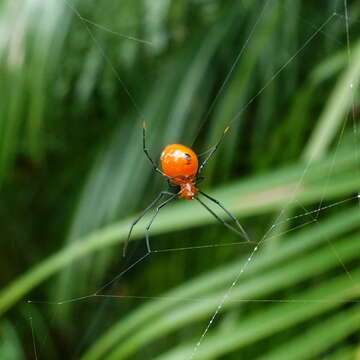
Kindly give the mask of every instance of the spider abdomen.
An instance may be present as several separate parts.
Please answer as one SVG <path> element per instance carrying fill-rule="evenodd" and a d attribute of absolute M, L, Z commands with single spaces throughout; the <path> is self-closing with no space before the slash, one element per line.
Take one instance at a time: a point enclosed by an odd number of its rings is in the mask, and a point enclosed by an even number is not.
<path fill-rule="evenodd" d="M 165 147 L 161 155 L 161 164 L 163 172 L 172 179 L 169 180 L 174 183 L 179 185 L 184 184 L 191 184 L 196 177 L 198 169 L 198 160 L 197 156 L 193 150 L 186 146 L 179 144 L 172 144 Z"/>

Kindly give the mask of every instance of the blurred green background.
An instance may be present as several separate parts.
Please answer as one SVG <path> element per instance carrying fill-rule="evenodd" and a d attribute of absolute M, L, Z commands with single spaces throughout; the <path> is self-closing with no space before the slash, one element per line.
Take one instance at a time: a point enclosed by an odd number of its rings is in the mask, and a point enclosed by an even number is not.
<path fill-rule="evenodd" d="M 99 1 L 87 0 L 1 0 L 0 5 L 0 226 L 1 230 L 0 359 L 187 359 L 234 279 L 244 270 L 195 354 L 195 359 L 360 359 L 360 239 L 359 232 L 360 210 L 357 194 L 360 187 L 359 81 L 360 77 L 360 1 L 292 1 L 148 0 Z M 202 188 L 225 204 L 239 218 L 253 242 L 249 244 L 233 245 L 241 239 L 218 223 L 195 201 L 178 201 L 163 209 L 152 228 L 151 245 L 158 251 L 140 261 L 124 274 L 120 273 L 145 255 L 144 232 L 146 219 L 136 226 L 125 260 L 120 253 L 132 220 L 167 185 L 162 177 L 153 173 L 141 149 L 141 120 L 147 119 L 150 151 L 157 159 L 164 144 L 177 142 L 192 146 L 199 155 L 213 145 L 230 122 L 231 128 L 219 150 L 207 166 Z M 257 251 L 252 253 L 256 242 L 261 242 Z"/>

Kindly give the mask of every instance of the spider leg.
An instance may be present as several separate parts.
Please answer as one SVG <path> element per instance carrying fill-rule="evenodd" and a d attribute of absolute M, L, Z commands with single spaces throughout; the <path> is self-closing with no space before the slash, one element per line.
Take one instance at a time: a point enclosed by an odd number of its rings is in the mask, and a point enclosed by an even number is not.
<path fill-rule="evenodd" d="M 174 194 L 167 191 L 162 191 L 141 213 L 133 222 L 130 228 L 127 239 L 124 244 L 123 249 L 123 257 L 125 257 L 128 244 L 129 241 L 131 236 L 132 231 L 134 227 L 142 218 L 146 213 L 149 209 L 150 210 L 163 195 L 172 195 Z"/>
<path fill-rule="evenodd" d="M 200 174 L 203 169 L 208 161 L 216 151 L 221 143 L 226 133 L 229 129 L 229 126 L 227 126 L 224 130 L 224 131 L 217 143 L 211 148 L 206 152 L 210 152 L 202 162 L 199 167 L 198 174 Z"/>
<path fill-rule="evenodd" d="M 175 183 L 173 183 L 172 184 L 171 179 L 169 176 L 167 180 L 168 184 L 170 190 L 171 189 L 179 188 L 179 185 Z"/>
<path fill-rule="evenodd" d="M 207 154 L 212 150 L 213 146 L 211 147 L 207 150 L 206 150 L 203 152 L 199 154 L 196 155 L 199 157 L 199 158 Z"/>
<path fill-rule="evenodd" d="M 154 214 L 147 225 L 145 230 L 146 238 L 146 244 L 148 252 L 150 253 L 151 251 L 149 239 L 149 233 L 151 226 L 160 210 L 163 207 L 169 203 L 176 198 L 179 194 L 177 193 L 173 194 L 172 195 L 172 196 L 159 205 L 157 207 Z"/>
<path fill-rule="evenodd" d="M 146 123 L 147 122 L 143 121 L 143 150 L 146 156 L 149 160 L 153 168 L 153 170 L 157 172 L 166 177 L 168 177 L 165 173 L 158 168 L 154 161 L 151 157 L 147 148 L 146 143 Z"/>
<path fill-rule="evenodd" d="M 247 234 L 234 215 L 233 215 L 218 201 L 199 191 L 202 194 L 210 200 L 214 202 L 222 208 L 236 223 L 238 225 L 239 229 L 236 228 L 227 223 L 226 221 L 222 219 L 211 209 L 198 197 L 196 197 L 196 200 L 202 204 L 221 224 L 225 226 L 232 231 L 239 235 L 243 237 L 249 242 L 250 242 L 250 240 Z"/>
<path fill-rule="evenodd" d="M 202 182 L 204 179 L 205 181 L 205 177 L 203 176 L 197 176 L 196 179 L 196 184 L 198 184 Z"/>
<path fill-rule="evenodd" d="M 228 210 L 225 207 L 220 201 L 214 198 L 199 190 L 199 194 L 200 193 L 211 201 L 218 205 L 236 224 L 238 227 L 243 237 L 249 242 L 251 242 L 251 241 L 248 235 L 243 227 L 235 216 Z"/>

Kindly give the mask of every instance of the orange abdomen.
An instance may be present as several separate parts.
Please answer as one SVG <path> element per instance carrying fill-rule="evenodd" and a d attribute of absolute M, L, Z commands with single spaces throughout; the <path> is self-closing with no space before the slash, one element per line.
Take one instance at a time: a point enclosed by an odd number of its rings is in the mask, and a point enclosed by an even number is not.
<path fill-rule="evenodd" d="M 161 164 L 163 172 L 168 176 L 174 178 L 169 180 L 176 184 L 180 184 L 191 183 L 195 179 L 198 169 L 198 160 L 197 156 L 193 150 L 183 145 L 179 144 L 172 144 L 165 147 L 161 155 Z"/>

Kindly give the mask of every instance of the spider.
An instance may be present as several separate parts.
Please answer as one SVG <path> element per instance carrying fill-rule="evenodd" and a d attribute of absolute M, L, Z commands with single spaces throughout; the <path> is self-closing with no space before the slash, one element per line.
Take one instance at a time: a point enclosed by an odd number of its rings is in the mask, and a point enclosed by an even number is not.
<path fill-rule="evenodd" d="M 205 178 L 201 174 L 206 164 L 218 148 L 230 126 L 227 126 L 217 143 L 208 150 L 208 154 L 199 165 L 198 157 L 192 149 L 184 145 L 178 144 L 167 145 L 163 150 L 160 158 L 162 171 L 156 164 L 150 155 L 146 145 L 146 123 L 144 120 L 143 125 L 143 150 L 146 156 L 149 160 L 155 172 L 159 173 L 167 179 L 169 186 L 176 186 L 178 191 L 174 193 L 169 191 L 161 191 L 158 195 L 143 211 L 133 222 L 130 228 L 127 239 L 123 248 L 123 256 L 125 257 L 128 244 L 134 227 L 143 217 L 163 196 L 169 197 L 158 205 L 145 230 L 147 253 L 151 253 L 149 234 L 151 226 L 160 210 L 176 198 L 188 200 L 196 200 L 204 207 L 222 224 L 237 234 L 241 236 L 250 242 L 250 239 L 236 217 L 228 210 L 224 206 L 221 202 L 205 193 L 198 188 L 197 184 Z M 220 207 L 235 223 L 237 228 L 229 224 L 221 218 L 199 198 L 199 193 Z"/>

